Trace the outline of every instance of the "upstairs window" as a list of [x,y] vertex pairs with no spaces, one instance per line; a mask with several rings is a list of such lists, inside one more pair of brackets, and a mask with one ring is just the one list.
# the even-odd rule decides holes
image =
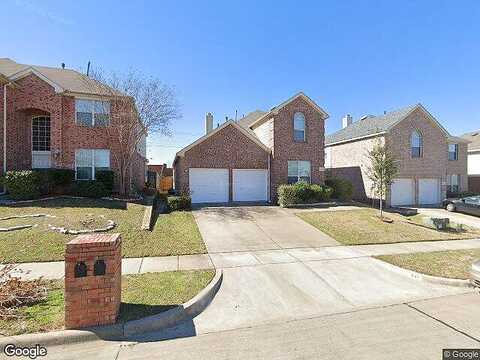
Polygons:
[[303,114],[304,113],[298,112],[294,114],[294,141],[300,142],[304,142],[305,140],[305,118]]
[[454,161],[454,160],[458,160],[458,144],[449,144],[448,147],[448,159]]
[[311,166],[310,161],[288,161],[288,184],[293,184],[299,182],[303,182],[310,183],[311,179]]
[[39,116],[32,119],[32,151],[50,151],[51,132],[50,129],[50,117],[46,116]]
[[104,149],[77,149],[75,153],[75,157],[76,177],[77,180],[95,180],[95,173],[100,170],[106,170],[110,169],[110,150]]
[[110,119],[110,101],[105,101],[82,99],[76,99],[75,103],[76,117],[76,124],[89,127],[99,126],[97,127],[104,127],[109,125]]
[[416,130],[412,133],[411,138],[411,148],[412,158],[418,158],[423,157],[423,138],[419,131]]

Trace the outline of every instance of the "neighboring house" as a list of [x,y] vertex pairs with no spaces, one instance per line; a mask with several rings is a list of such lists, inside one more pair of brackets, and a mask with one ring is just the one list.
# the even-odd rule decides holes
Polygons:
[[150,186],[154,186],[157,189],[163,192],[167,192],[173,188],[173,168],[168,168],[166,164],[159,165],[149,164],[148,169],[147,181]]
[[467,189],[467,141],[450,135],[440,124],[420,103],[400,110],[387,113],[381,116],[366,116],[355,122],[348,114],[343,120],[343,128],[326,137],[326,167],[332,176],[346,178],[353,182],[355,191],[354,197],[361,200],[377,198],[372,191],[372,184],[368,177],[369,160],[368,153],[377,142],[386,143],[397,160],[399,172],[386,197],[386,204],[391,206],[439,204],[448,192],[463,191]]
[[468,173],[469,181],[468,188],[470,192],[480,193],[480,130],[473,132],[462,135],[462,139],[463,138],[470,142],[468,146]]
[[[0,144],[1,153],[0,160],[1,171],[48,168],[66,168],[75,170],[77,180],[95,179],[95,172],[99,169],[111,169],[118,172],[115,160],[115,142],[107,133],[107,127],[115,127],[115,105],[108,99],[114,90],[78,72],[67,69],[19,64],[7,58],[0,58],[0,111],[1,117],[0,126],[2,137]],[[144,186],[146,169],[146,154],[145,141],[141,141],[137,149],[130,173],[130,181],[132,185],[140,188]]]
[[328,114],[303,93],[299,93],[286,101],[267,112],[255,111],[237,122],[230,120],[213,129],[213,116],[209,112],[206,117],[206,134],[202,137],[177,153],[173,164],[175,189],[190,192],[194,203],[242,201],[276,201],[277,188],[281,184],[294,183],[300,180],[321,184],[324,180],[324,121],[328,118]]

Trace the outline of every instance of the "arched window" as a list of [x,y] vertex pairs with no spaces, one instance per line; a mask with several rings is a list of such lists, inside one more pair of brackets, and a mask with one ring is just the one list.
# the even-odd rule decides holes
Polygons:
[[305,118],[303,114],[304,113],[298,112],[294,114],[294,139],[295,141],[304,142],[305,140]]
[[411,149],[412,157],[414,158],[418,158],[423,156],[423,138],[420,132],[416,130],[412,132],[411,139]]

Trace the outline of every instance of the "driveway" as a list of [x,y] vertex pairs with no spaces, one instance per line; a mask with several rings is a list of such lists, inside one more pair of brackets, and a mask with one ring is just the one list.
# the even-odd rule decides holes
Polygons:
[[300,219],[291,212],[278,207],[266,206],[251,206],[247,207],[213,207],[197,209],[193,213],[209,253],[230,252],[257,250],[287,249],[309,247],[318,247],[340,245],[335,240]]
[[449,218],[452,222],[461,223],[471,227],[480,228],[480,217],[478,217],[466,214],[454,212],[449,212],[444,209],[440,208],[417,208],[418,212],[425,215],[435,217],[444,217]]

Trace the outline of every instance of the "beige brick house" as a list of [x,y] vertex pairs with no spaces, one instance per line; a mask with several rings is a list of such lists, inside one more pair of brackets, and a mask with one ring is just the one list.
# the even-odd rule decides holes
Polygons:
[[462,135],[462,139],[463,138],[471,143],[468,144],[468,178],[469,176],[468,191],[476,193],[480,193],[480,130],[472,132]]
[[381,116],[365,116],[354,123],[348,114],[343,120],[343,128],[326,137],[325,146],[327,172],[333,176],[346,178],[354,182],[355,198],[363,200],[377,198],[371,189],[371,184],[367,175],[369,165],[368,152],[378,142],[387,143],[398,162],[399,172],[386,197],[386,204],[392,206],[415,205],[431,205],[440,203],[448,192],[467,191],[467,140],[451,136],[441,125],[420,103],[403,109],[387,113]]
[[321,184],[324,180],[324,122],[328,117],[327,113],[303,93],[299,93],[267,112],[256,111],[237,121],[229,120],[213,130],[213,117],[209,112],[206,117],[206,134],[202,137],[177,153],[173,164],[175,189],[190,191],[193,203],[203,203],[239,201],[275,201],[279,184],[293,183],[300,180]]

